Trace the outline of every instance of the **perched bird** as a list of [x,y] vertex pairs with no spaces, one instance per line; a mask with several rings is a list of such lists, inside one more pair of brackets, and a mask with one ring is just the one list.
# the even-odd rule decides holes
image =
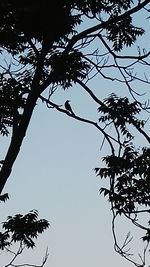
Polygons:
[[70,101],[71,100],[67,100],[65,103],[65,107],[67,111],[68,111],[72,114],[75,115],[74,112],[73,112],[71,107],[69,103]]

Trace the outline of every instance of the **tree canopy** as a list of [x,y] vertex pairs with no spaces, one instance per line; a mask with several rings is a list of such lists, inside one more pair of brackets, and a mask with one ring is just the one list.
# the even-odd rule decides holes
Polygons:
[[[0,184],[0,193],[1,193],[11,173],[13,165],[18,155],[37,101],[39,100],[49,108],[53,108],[75,119],[94,126],[104,138],[101,147],[108,143],[110,150],[110,154],[103,157],[105,167],[95,169],[96,174],[102,178],[106,178],[109,182],[108,188],[101,188],[100,192],[107,196],[110,202],[113,216],[112,225],[116,251],[137,266],[146,266],[145,256],[150,240],[149,219],[147,225],[140,224],[137,217],[144,212],[149,214],[150,200],[150,150],[148,146],[150,142],[150,137],[147,130],[148,121],[149,103],[147,91],[150,83],[149,76],[149,58],[150,52],[148,44],[140,45],[140,39],[145,40],[149,33],[147,29],[149,24],[149,0],[140,1],[120,0],[116,1],[110,0],[61,1],[57,0],[49,8],[49,1],[15,1],[9,0],[0,2],[0,39],[1,53],[0,96],[0,135],[11,135],[10,144],[5,158],[1,159]],[[99,119],[95,121],[70,112],[57,103],[53,102],[53,97],[58,90],[68,90],[76,84],[81,87],[97,105]],[[146,242],[144,255],[140,257],[140,263],[134,261],[126,251],[127,240],[121,248],[116,239],[114,228],[116,218],[120,215],[124,216],[146,232],[142,239]],[[110,89],[110,93],[104,100],[92,90],[91,84],[97,76],[101,80],[106,80]],[[122,88],[126,87],[126,95],[118,96],[115,91],[116,86]],[[135,131],[142,137],[144,146],[138,146]],[[141,15],[142,23],[136,17]]]

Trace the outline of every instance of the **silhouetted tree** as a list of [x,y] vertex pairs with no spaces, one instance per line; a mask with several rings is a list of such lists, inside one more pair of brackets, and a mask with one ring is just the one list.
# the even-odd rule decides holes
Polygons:
[[[43,233],[49,226],[49,224],[47,220],[43,219],[38,219],[38,214],[37,210],[33,210],[28,213],[24,215],[20,214],[16,214],[15,216],[8,216],[7,221],[2,223],[2,232],[0,232],[0,249],[3,253],[4,252],[11,256],[10,257],[10,258],[5,266],[5,267],[14,266],[20,266],[20,265],[17,261],[19,256],[26,250],[32,248],[32,250],[35,246],[35,239],[37,239],[39,235]],[[47,260],[48,256],[48,250],[46,250],[46,253],[44,257],[40,266],[43,267],[45,264]],[[21,266],[34,266],[36,267],[38,265],[31,264],[27,262],[28,263],[22,263]]]
[[[135,137],[135,130],[149,145],[150,139],[147,129],[147,120],[149,108],[149,103],[146,92],[150,85],[149,74],[149,59],[150,53],[149,46],[144,39],[149,33],[147,29],[149,22],[149,0],[138,1],[122,0],[104,0],[100,1],[96,0],[72,0],[68,1],[62,0],[56,0],[49,8],[49,1],[0,1],[0,37],[1,55],[6,58],[1,64],[0,87],[0,134],[5,135],[11,134],[11,141],[5,159],[1,159],[0,184],[0,194],[8,179],[26,133],[33,111],[38,99],[41,99],[44,104],[77,120],[93,125],[104,137],[101,147],[107,142],[110,148],[110,154],[104,157],[105,167],[95,169],[97,175],[110,181],[108,188],[101,188],[100,192],[107,196],[111,204],[111,210],[113,215],[112,226],[116,251],[137,266],[146,266],[146,255],[150,239],[150,227],[139,223],[138,219],[141,213],[149,213],[150,207],[150,151],[148,146],[139,147]],[[75,84],[79,85],[97,105],[100,120],[93,121],[68,111],[52,100],[58,88],[68,89]],[[119,246],[115,233],[115,221],[120,215],[125,217],[138,227],[146,231],[143,240],[147,243],[139,263],[131,259],[131,255],[127,252],[126,247],[130,240],[128,235],[123,245]],[[92,82],[99,77],[100,88],[104,78],[110,88],[110,95],[102,101],[99,87],[96,95],[92,89]],[[122,89],[127,88],[126,95],[118,96],[115,91],[118,86]],[[144,40],[145,46],[139,46],[138,37]],[[43,92],[47,92],[47,97],[43,96]],[[141,21],[136,18],[141,16]]]

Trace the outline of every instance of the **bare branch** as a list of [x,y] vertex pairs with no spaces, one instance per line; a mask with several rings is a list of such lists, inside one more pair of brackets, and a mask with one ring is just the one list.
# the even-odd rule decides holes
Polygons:
[[142,60],[146,58],[150,55],[150,50],[148,53],[141,55],[135,56],[131,55],[133,56],[122,56],[115,54],[105,41],[103,37],[99,34],[97,34],[98,37],[109,52],[113,57],[117,59],[117,58],[120,59],[129,59],[127,60],[131,59],[135,59],[139,61],[140,60]]

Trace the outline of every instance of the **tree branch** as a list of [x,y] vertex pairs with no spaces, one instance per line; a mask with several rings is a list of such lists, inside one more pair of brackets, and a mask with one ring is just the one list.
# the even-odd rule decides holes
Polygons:
[[135,56],[122,56],[115,54],[105,41],[102,37],[101,34],[97,34],[98,37],[109,52],[114,58],[123,59],[131,59],[142,60],[149,56],[150,55],[150,51],[147,53],[143,55]]
[[147,5],[148,3],[149,5],[149,0],[145,0],[129,10],[122,14],[118,16],[116,16],[95,26],[89,28],[83,31],[78,34],[73,36],[70,40],[65,50],[65,53],[67,53],[73,48],[74,44],[78,42],[80,40],[86,37],[87,35],[100,30],[100,29],[104,29],[109,25],[123,19],[126,19],[126,17],[133,14],[137,12]]
[[[47,104],[48,104],[49,109],[51,107],[57,108],[56,109],[60,112],[65,113],[66,115],[71,117],[79,121],[81,121],[85,123],[90,124],[97,128],[104,136],[108,142],[110,146],[113,156],[115,151],[112,143],[110,140],[111,140],[117,143],[118,145],[118,141],[118,140],[111,136],[107,133],[105,132],[103,128],[100,127],[97,123],[97,122],[92,121],[88,119],[82,118],[76,115],[74,115],[65,110],[59,107],[61,106],[54,103],[42,96],[40,96],[40,99]],[[119,144],[119,145],[123,145],[121,144]]]

